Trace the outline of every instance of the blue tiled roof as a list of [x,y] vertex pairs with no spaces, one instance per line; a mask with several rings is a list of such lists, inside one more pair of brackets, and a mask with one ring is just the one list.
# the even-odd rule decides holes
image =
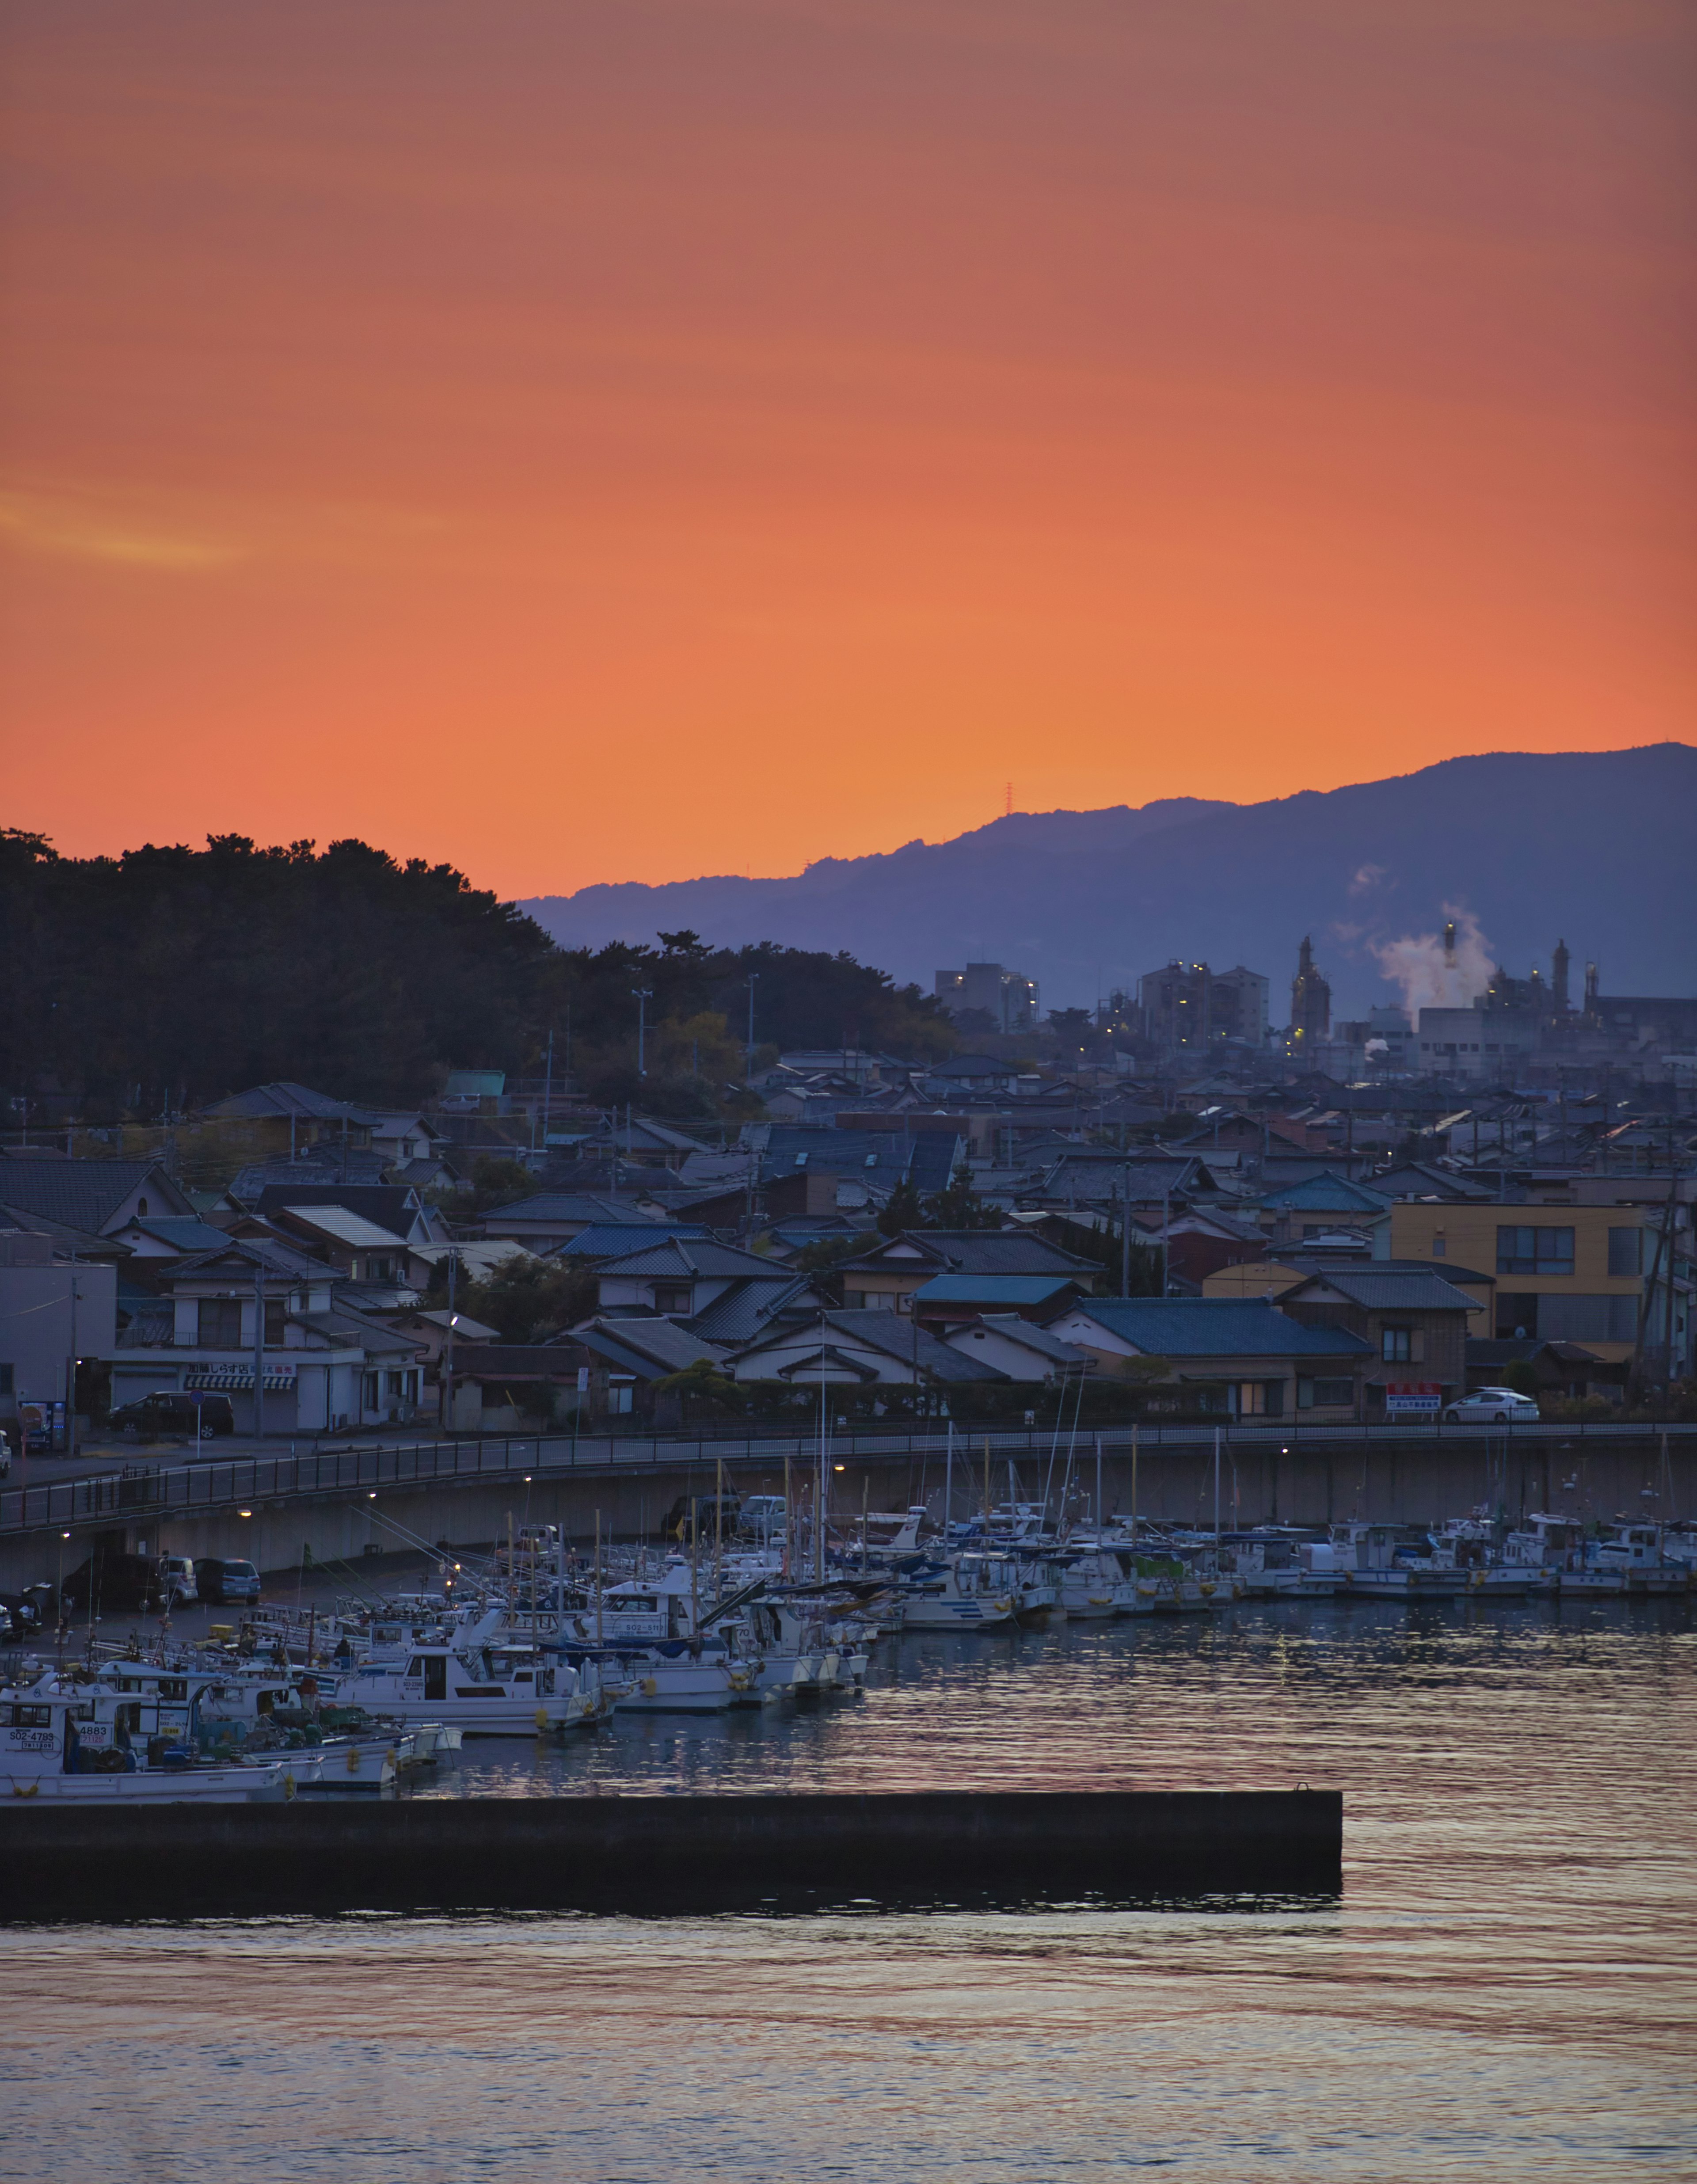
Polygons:
[[1088,1299],[1078,1308],[1107,1330],[1151,1357],[1331,1356],[1369,1352],[1370,1344],[1343,1330],[1302,1326],[1261,1299]]
[[956,1274],[936,1276],[913,1292],[917,1303],[981,1303],[988,1305],[1040,1304],[1061,1295],[1073,1284],[1068,1277],[1052,1275]]
[[1387,1210],[1392,1201],[1385,1195],[1329,1171],[1263,1195],[1260,1203],[1270,1207],[1376,1213]]

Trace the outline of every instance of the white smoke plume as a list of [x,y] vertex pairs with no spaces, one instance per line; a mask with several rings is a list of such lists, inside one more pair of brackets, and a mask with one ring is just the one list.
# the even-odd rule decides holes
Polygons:
[[1466,1006],[1488,986],[1494,967],[1494,956],[1472,912],[1445,904],[1444,915],[1454,922],[1454,949],[1447,951],[1442,933],[1405,937],[1372,946],[1385,978],[1401,989],[1404,1005],[1415,1022],[1422,1006]]

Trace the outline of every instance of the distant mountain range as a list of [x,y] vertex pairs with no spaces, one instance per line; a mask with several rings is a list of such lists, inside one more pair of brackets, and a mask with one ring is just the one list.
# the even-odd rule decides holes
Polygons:
[[1564,937],[1572,955],[1575,1001],[1588,959],[1599,962],[1604,993],[1697,994],[1697,747],[1670,743],[1608,754],[1493,754],[1454,759],[1405,776],[1244,806],[1178,798],[1138,807],[1012,815],[953,840],[851,860],[821,859],[793,878],[708,878],[662,885],[602,884],[520,905],[562,944],[593,946],[690,927],[715,945],[771,941],[851,952],[929,990],[937,968],[994,960],[1040,979],[1045,1007],[1086,1004],[1176,957],[1258,970],[1272,981],[1271,1019],[1283,1022],[1299,942],[1306,933],[1333,988],[1334,1014],[1355,1015],[1403,990],[1418,1001],[1433,936],[1452,917],[1461,921],[1464,965],[1499,961],[1522,978]]

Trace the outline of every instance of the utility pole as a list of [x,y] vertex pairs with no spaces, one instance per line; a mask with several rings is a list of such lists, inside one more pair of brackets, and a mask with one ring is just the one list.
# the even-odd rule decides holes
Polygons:
[[746,1072],[748,1080],[752,1083],[754,1063],[754,1033],[755,989],[759,973],[752,971],[748,975],[748,1033],[746,1053]]
[[254,1272],[253,1323],[252,1350],[253,1383],[253,1432],[257,1438],[264,1434],[263,1403],[264,1350],[264,1262],[263,1256],[256,1256]]
[[76,1415],[75,1403],[77,1358],[77,1259],[73,1247],[69,1273],[70,1340],[66,1373],[66,1453],[74,1458],[77,1453],[76,1439]]
[[1130,1259],[1130,1228],[1129,1216],[1131,1167],[1128,1160],[1124,1168],[1121,1197],[1121,1258],[1120,1293],[1122,1298],[1129,1298]]
[[456,1307],[458,1251],[450,1245],[448,1262],[448,1317],[443,1357],[443,1427],[452,1430],[453,1411],[453,1389],[455,1331],[458,1321]]
[[638,1000],[638,1042],[637,1073],[639,1079],[646,1078],[645,1056],[645,1007],[647,1000],[652,997],[652,989],[632,989],[633,996]]

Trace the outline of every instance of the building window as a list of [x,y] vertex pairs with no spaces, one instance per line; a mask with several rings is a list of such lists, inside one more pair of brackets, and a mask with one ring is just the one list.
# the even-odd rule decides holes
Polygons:
[[197,1342],[199,1348],[235,1350],[242,1347],[242,1306],[238,1299],[202,1299],[198,1301]]
[[1413,1330],[1406,1328],[1387,1327],[1382,1329],[1382,1361],[1388,1363],[1402,1363],[1413,1362]]
[[286,1302],[280,1298],[264,1301],[264,1339],[266,1347],[281,1347],[284,1346],[287,1316]]
[[1497,1273],[1543,1276],[1572,1276],[1574,1270],[1574,1231],[1573,1228],[1499,1226]]
[[693,1305],[693,1290],[689,1284],[655,1284],[653,1292],[654,1308],[659,1313],[689,1314]]
[[632,1413],[633,1386],[629,1383],[620,1384],[609,1381],[607,1392],[607,1412],[612,1415],[625,1415]]
[[367,1371],[361,1373],[361,1404],[364,1410],[373,1411],[379,1407],[380,1395],[379,1390],[380,1375],[376,1371]]
[[1258,1417],[1279,1417],[1282,1412],[1282,1382],[1254,1381],[1235,1384],[1235,1414],[1240,1418]]
[[1349,1378],[1299,1379],[1297,1397],[1298,1409],[1313,1407],[1349,1407],[1354,1403],[1354,1383]]
[[1431,1246],[1431,1255],[1435,1257],[1447,1256],[1447,1239],[1442,1235],[1433,1237]]
[[392,1279],[392,1262],[388,1256],[375,1256],[368,1261],[367,1279],[376,1282],[387,1283]]
[[409,1405],[416,1405],[419,1400],[420,1390],[420,1375],[418,1368],[412,1368],[406,1371],[403,1377],[403,1399]]
[[1608,1233],[1608,1273],[1611,1278],[1638,1278],[1643,1273],[1643,1229],[1640,1225],[1627,1227],[1610,1227]]
[[1539,1335],[1538,1316],[1539,1298],[1536,1293],[1518,1293],[1499,1292],[1496,1299],[1496,1340],[1535,1339]]

